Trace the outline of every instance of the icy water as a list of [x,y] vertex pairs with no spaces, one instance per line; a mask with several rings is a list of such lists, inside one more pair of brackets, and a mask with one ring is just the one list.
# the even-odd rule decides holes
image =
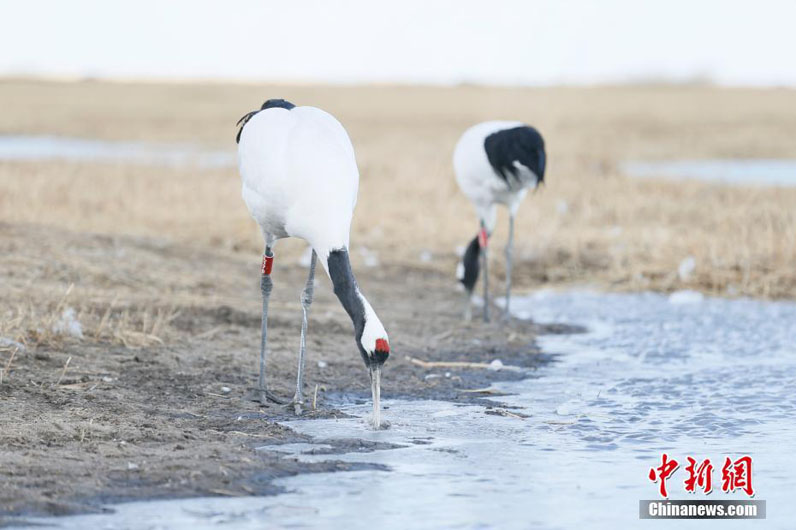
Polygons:
[[698,160],[687,160],[657,161],[643,162],[639,161],[627,162],[621,166],[622,171],[631,176],[642,178],[695,179],[737,185],[781,186],[789,187],[796,186],[796,160],[786,159],[708,159]]
[[[274,448],[306,460],[339,459],[383,464],[391,469],[302,475],[278,481],[288,493],[266,498],[204,499],[115,505],[116,514],[69,517],[53,520],[61,528],[192,528],[348,528],[352,529],[459,528],[580,528],[609,529],[654,526],[658,528],[793,528],[796,506],[790,497],[796,490],[796,382],[796,304],[702,298],[698,293],[616,295],[612,294],[541,292],[515,302],[516,315],[542,322],[580,323],[590,330],[587,334],[540,337],[541,347],[557,358],[524,381],[498,384],[497,388],[512,395],[497,398],[528,418],[488,414],[486,407],[442,402],[385,400],[384,418],[391,422],[391,429],[373,433],[366,424],[368,405],[344,406],[352,419],[289,422],[293,429],[314,436],[318,444],[295,444]],[[638,521],[638,500],[658,498],[657,486],[647,478],[650,467],[659,465],[662,451],[683,463],[668,483],[670,498],[706,498],[700,494],[689,497],[683,488],[685,457],[710,458],[715,467],[713,499],[746,498],[742,492],[728,495],[719,490],[724,456],[752,455],[755,498],[767,501],[767,521]],[[404,448],[338,455],[309,454],[335,438],[354,438],[401,444]]]
[[204,168],[218,168],[231,167],[237,164],[235,151],[222,151],[204,150],[189,144],[179,144],[109,141],[53,136],[20,136],[0,135],[0,160],[34,161],[45,160],[57,160],[102,163],[130,163],[142,165],[168,166],[172,167],[189,166]]

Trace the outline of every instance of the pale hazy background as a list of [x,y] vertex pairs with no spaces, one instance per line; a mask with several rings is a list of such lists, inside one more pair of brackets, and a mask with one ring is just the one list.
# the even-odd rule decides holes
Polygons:
[[347,1],[161,0],[112,1],[0,0],[0,75],[33,75],[79,77],[207,78],[266,81],[355,83],[378,82],[451,84],[462,83],[531,85],[642,82],[712,82],[725,85],[796,85],[796,69],[792,54],[796,47],[796,2],[784,0],[730,1],[712,0],[508,0],[490,1],[456,0]]

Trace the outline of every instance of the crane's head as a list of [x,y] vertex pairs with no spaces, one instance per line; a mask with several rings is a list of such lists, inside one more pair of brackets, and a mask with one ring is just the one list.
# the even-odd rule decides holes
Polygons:
[[354,326],[356,344],[364,362],[370,373],[373,397],[373,424],[376,429],[381,428],[380,417],[380,380],[381,368],[389,356],[390,350],[388,336],[384,327],[372,307],[359,290],[351,269],[347,248],[343,247],[329,252],[326,260],[327,270],[334,286],[334,291],[344,308],[351,318]]
[[358,338],[357,343],[363,360],[368,368],[375,366],[381,367],[388,358],[390,351],[388,336],[386,331],[370,306],[365,301],[365,322],[361,334]]

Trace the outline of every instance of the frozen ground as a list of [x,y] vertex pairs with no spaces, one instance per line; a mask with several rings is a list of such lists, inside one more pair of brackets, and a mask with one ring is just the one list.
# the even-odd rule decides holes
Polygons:
[[770,186],[796,186],[796,160],[790,159],[704,159],[700,160],[679,160],[642,162],[638,161],[628,162],[622,165],[622,170],[630,176],[644,178],[694,179],[719,182],[724,184]]
[[[234,167],[237,163],[235,151],[203,149],[195,145],[180,143],[125,142],[53,136],[0,135],[0,160],[15,160],[30,161],[53,160],[111,163],[130,163],[140,165],[154,165],[175,167],[194,166],[202,168],[219,168]],[[631,161],[621,164],[622,171],[630,176],[643,178],[696,179],[738,185],[783,186],[796,186],[796,159],[696,159],[691,160]]]
[[175,167],[186,166],[195,166],[203,168],[218,168],[233,167],[238,163],[235,151],[223,151],[203,150],[193,145],[176,143],[172,144],[162,143],[110,141],[54,136],[36,136],[0,135],[0,160],[12,160],[31,161],[54,160],[111,163],[126,163]]
[[[499,389],[513,395],[495,398],[511,406],[515,416],[496,415],[484,407],[431,401],[385,401],[384,417],[393,424],[389,431],[371,432],[364,421],[368,405],[345,406],[346,411],[360,417],[340,420],[292,421],[290,427],[315,437],[319,443],[283,446],[279,449],[307,460],[338,459],[386,464],[391,471],[362,471],[303,475],[278,481],[289,493],[267,498],[199,499],[118,505],[115,513],[42,520],[64,528],[354,528],[626,528],[638,526],[638,500],[657,498],[657,486],[646,477],[650,467],[658,465],[663,451],[684,463],[686,456],[712,459],[718,469],[725,456],[751,455],[754,460],[753,482],[757,499],[767,500],[768,528],[790,528],[796,511],[789,494],[796,490],[796,460],[790,450],[796,443],[796,383],[796,304],[706,298],[690,295],[562,293],[542,292],[515,302],[516,315],[542,322],[552,321],[585,324],[591,333],[542,337],[543,350],[557,355],[557,360],[524,381],[499,384]],[[401,444],[405,448],[336,455],[317,454],[334,439],[352,437]],[[651,523],[660,528],[727,528],[725,521],[670,521]],[[683,488],[683,465],[669,482],[670,498],[689,498]],[[743,494],[727,495],[720,491],[720,471],[715,470],[713,499],[744,498]]]

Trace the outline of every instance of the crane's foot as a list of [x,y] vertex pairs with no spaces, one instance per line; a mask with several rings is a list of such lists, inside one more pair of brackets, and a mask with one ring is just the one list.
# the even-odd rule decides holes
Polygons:
[[297,416],[301,416],[304,409],[304,401],[298,399],[294,396],[292,400],[283,400],[279,403],[282,405],[288,410],[292,409],[293,413]]
[[268,390],[265,391],[255,388],[252,400],[259,403],[263,406],[267,406],[274,404],[281,406],[288,410],[292,409],[296,416],[300,416],[304,409],[304,400],[298,400],[295,396],[291,399],[282,398],[274,394]]
[[288,400],[280,397],[274,394],[270,391],[266,389],[257,388],[253,388],[253,394],[252,401],[259,402],[263,406],[267,406],[271,403],[282,405],[286,405],[292,402]]

